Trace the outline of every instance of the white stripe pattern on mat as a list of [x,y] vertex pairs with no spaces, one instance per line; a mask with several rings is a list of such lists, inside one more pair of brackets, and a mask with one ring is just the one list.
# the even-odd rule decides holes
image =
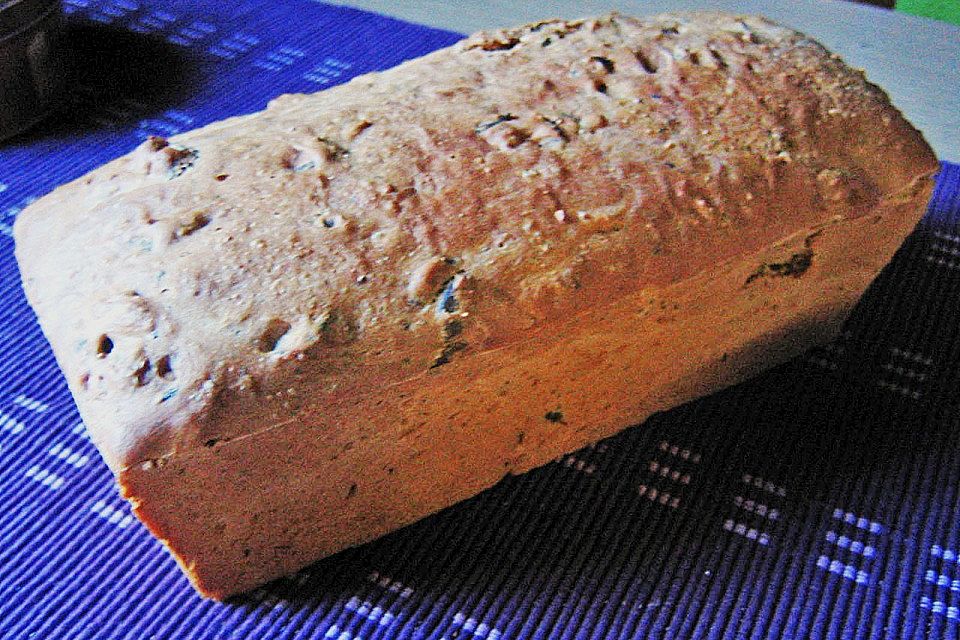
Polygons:
[[61,443],[56,443],[48,452],[48,454],[76,468],[80,468],[86,465],[90,460],[89,456],[73,450],[69,447]]
[[401,582],[390,577],[382,574],[377,571],[373,571],[366,576],[368,581],[373,583],[392,593],[396,593],[401,598],[409,598],[414,592],[413,588],[405,585]]
[[345,607],[347,610],[378,624],[378,625],[383,626],[390,624],[395,619],[395,614],[386,611],[380,606],[375,605],[369,601],[365,600],[361,601],[358,597],[354,596],[346,603]]
[[930,550],[931,557],[942,558],[944,561],[954,563],[960,564],[960,553],[952,549],[942,547],[939,545],[933,545]]
[[34,465],[25,472],[25,476],[53,490],[59,490],[65,483],[65,479],[51,472],[36,465]]
[[14,404],[31,411],[38,413],[43,413],[49,410],[49,405],[45,403],[22,394],[20,394],[14,398],[13,402]]
[[859,569],[852,565],[844,563],[838,560],[832,560],[824,555],[819,556],[816,564],[818,568],[823,569],[859,584],[866,584],[869,580],[869,574],[865,571]]
[[83,422],[79,422],[71,428],[71,434],[80,436],[85,439],[89,440],[89,435]]
[[934,231],[934,236],[939,239],[933,243],[925,257],[928,262],[951,269],[960,269],[960,240],[960,236],[940,231]]
[[928,583],[942,588],[946,588],[955,593],[960,592],[960,578],[954,578],[945,574],[939,574],[933,570],[927,570],[925,574],[924,581]]
[[8,432],[14,435],[21,433],[25,430],[25,424],[22,422],[0,411],[0,431]]
[[955,621],[960,619],[960,609],[956,606],[951,606],[942,601],[934,600],[927,596],[922,596],[920,600],[920,608],[930,610],[935,614],[944,615],[949,619]]
[[481,622],[474,618],[467,616],[462,612],[458,612],[454,615],[453,624],[459,628],[454,632],[452,636],[444,636],[444,640],[453,637],[463,638],[468,635],[475,638],[485,638],[488,640],[497,640],[502,637],[502,631],[485,623]]
[[355,636],[346,631],[342,631],[337,625],[333,625],[326,632],[323,637],[327,639],[344,640],[363,640],[362,636]]
[[91,511],[103,519],[121,529],[125,529],[133,522],[134,518],[131,513],[127,513],[110,505],[104,500],[100,500],[90,506]]

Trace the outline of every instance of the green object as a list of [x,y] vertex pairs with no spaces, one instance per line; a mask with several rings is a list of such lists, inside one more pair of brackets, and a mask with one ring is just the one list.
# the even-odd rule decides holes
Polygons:
[[960,25],[960,0],[897,0],[895,6],[896,10],[915,15],[933,18],[949,22]]

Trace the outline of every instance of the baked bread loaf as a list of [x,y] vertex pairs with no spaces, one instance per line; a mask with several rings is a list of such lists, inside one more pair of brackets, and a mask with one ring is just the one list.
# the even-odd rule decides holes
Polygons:
[[230,119],[170,139],[151,138],[131,153],[33,203],[15,221],[16,249],[25,288],[93,439],[140,519],[167,545],[201,594],[222,599],[395,529],[490,487],[506,474],[522,472],[644,419],[652,413],[744,379],[826,340],[922,215],[937,165],[931,150],[878,89],[810,39],[762,19],[711,13],[550,21],[475,35],[446,50],[314,95],[283,96],[261,113]]

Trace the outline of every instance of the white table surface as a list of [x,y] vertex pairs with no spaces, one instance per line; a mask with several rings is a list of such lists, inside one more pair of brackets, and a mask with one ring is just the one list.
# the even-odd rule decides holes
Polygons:
[[510,0],[350,0],[334,2],[389,15],[409,21],[465,33],[487,28],[516,25],[549,17],[575,18],[616,10],[638,16],[673,10],[716,9],[744,13],[758,13],[806,33],[843,57],[850,65],[865,69],[868,78],[885,89],[893,102],[924,134],[941,159],[960,163],[960,27],[843,0],[546,0],[542,1]]

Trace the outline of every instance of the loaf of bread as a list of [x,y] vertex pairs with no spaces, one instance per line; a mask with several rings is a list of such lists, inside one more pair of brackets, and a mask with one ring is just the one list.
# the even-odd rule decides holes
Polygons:
[[640,20],[618,15],[579,21],[554,20],[472,36],[456,46],[317,94],[280,97],[261,113],[229,119],[168,140],[152,137],[131,153],[38,200],[17,218],[14,237],[24,285],[89,431],[137,516],[169,548],[202,595],[224,598],[396,529],[492,486],[506,474],[523,472],[640,421],[655,412],[734,383],[827,340],[922,215],[937,165],[931,150],[877,88],[807,37],[759,18],[716,14],[670,14]]

